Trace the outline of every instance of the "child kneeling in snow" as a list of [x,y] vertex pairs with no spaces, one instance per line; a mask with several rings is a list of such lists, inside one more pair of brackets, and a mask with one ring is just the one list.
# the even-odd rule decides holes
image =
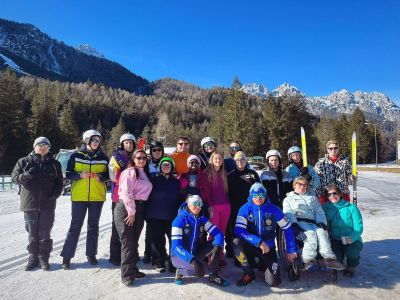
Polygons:
[[329,237],[326,217],[317,198],[308,192],[308,181],[303,177],[299,177],[294,180],[293,185],[294,191],[287,194],[287,196],[283,202],[283,211],[291,223],[296,233],[301,232],[305,233],[304,245],[302,253],[302,259],[304,263],[304,269],[309,269],[315,262],[317,254],[317,249],[319,246],[319,252],[324,259],[324,263],[327,268],[339,270],[344,270],[344,265],[336,260],[336,257],[332,250]]
[[[172,224],[171,247],[171,260],[173,265],[178,269],[176,271],[175,282],[178,286],[183,284],[182,277],[185,275],[203,277],[205,272],[202,262],[205,257],[209,257],[209,261],[211,272],[208,278],[210,283],[215,283],[221,286],[227,286],[228,282],[220,277],[217,270],[224,243],[224,237],[220,230],[213,224],[204,215],[202,210],[203,202],[200,196],[196,195],[190,195],[187,199],[181,206],[178,212],[178,216],[174,220]],[[213,237],[213,241],[205,241],[204,236],[207,232]]]

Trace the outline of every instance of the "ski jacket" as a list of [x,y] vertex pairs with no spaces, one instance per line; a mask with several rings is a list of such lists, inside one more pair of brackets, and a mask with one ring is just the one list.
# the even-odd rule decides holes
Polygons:
[[191,153],[185,152],[175,152],[170,155],[170,157],[174,160],[175,164],[175,171],[177,175],[178,176],[189,171],[187,164],[187,159],[189,158],[190,154]]
[[[109,161],[106,155],[99,149],[96,151],[90,152],[88,151],[84,145],[78,152],[72,154],[68,162],[66,172],[66,178],[73,181],[71,188],[71,201],[105,201],[106,197],[106,186],[105,182],[109,180],[108,165]],[[100,180],[93,178],[81,178],[80,175],[83,171],[97,174]]]
[[129,167],[121,173],[118,192],[120,200],[124,202],[128,215],[135,215],[136,211],[136,207],[135,200],[147,201],[150,194],[153,186],[145,172],[142,168]]
[[263,172],[260,177],[262,183],[267,190],[267,192],[273,204],[282,209],[282,203],[285,198],[287,193],[293,190],[293,186],[292,185],[293,179],[288,172],[280,169],[276,172],[272,171],[267,167]]
[[257,182],[261,183],[259,176],[256,171],[246,168],[242,171],[235,168],[232,172],[228,174],[228,192],[229,198],[231,205],[231,209],[233,212],[237,212],[241,206],[245,204],[249,195],[250,188],[253,184]]
[[201,244],[206,234],[210,234],[213,238],[213,245],[222,248],[224,245],[224,237],[221,231],[213,224],[201,213],[197,216],[192,214],[187,207],[187,203],[183,203],[178,212],[178,216],[174,219],[172,223],[171,246],[171,256],[176,256],[189,263],[193,260],[194,254]]
[[297,223],[301,227],[302,222],[316,224],[320,223],[327,224],[325,214],[317,198],[308,193],[301,195],[294,192],[290,192],[284,200],[283,203],[283,211],[288,219],[292,224]]
[[161,171],[160,170],[160,166],[159,161],[160,163],[161,159],[156,162],[154,162],[150,157],[149,161],[148,166],[150,177],[153,178],[159,175],[160,175]]
[[[226,204],[230,203],[228,193],[224,191],[224,186],[221,174],[219,173],[217,174],[215,182],[211,179],[208,178],[207,174],[203,172],[200,177],[200,181],[199,185],[200,189],[201,197],[208,206]],[[221,172],[225,172],[225,170],[221,168]]]
[[[310,184],[309,190],[310,190],[311,195],[317,196],[316,191],[320,186],[321,185],[320,181],[320,177],[317,174],[312,166],[308,165],[307,167],[308,171],[308,173],[312,178],[309,184]],[[300,169],[296,164],[292,163],[284,170],[289,173],[293,180],[301,175],[299,174],[300,170]]]
[[180,188],[179,181],[175,177],[171,175],[168,179],[163,175],[159,175],[151,179],[153,186],[148,200],[146,204],[145,215],[147,219],[168,220],[173,220],[176,216],[181,203],[180,198]]
[[113,182],[113,186],[112,197],[113,202],[118,202],[119,198],[118,196],[119,182],[120,176],[123,170],[124,170],[128,167],[129,161],[129,156],[127,152],[126,151],[119,148],[118,150],[113,152],[110,161],[108,165],[109,173],[110,180]]
[[295,253],[297,249],[291,224],[280,209],[274,205],[269,203],[269,199],[267,199],[263,205],[258,206],[253,203],[251,195],[250,197],[249,195],[247,203],[241,207],[237,216],[234,232],[235,236],[242,239],[252,245],[258,247],[264,241],[270,249],[275,249],[276,225],[278,225],[283,230],[286,241],[286,248],[288,253]]
[[207,167],[209,163],[209,159],[210,159],[212,153],[207,154],[209,153],[201,152],[203,153],[198,154],[198,158],[199,157],[201,162],[200,167],[202,171]]
[[361,214],[359,210],[355,205],[351,204],[342,198],[338,203],[334,204],[330,202],[325,203],[322,207],[326,215],[328,226],[330,229],[331,237],[336,240],[341,240],[341,236],[349,236],[353,242],[357,240],[361,240],[361,235],[363,231],[363,223]]
[[350,192],[348,187],[349,185],[349,179],[352,174],[352,170],[351,163],[349,158],[345,156],[341,156],[334,162],[330,159],[327,153],[324,157],[319,159],[315,166],[315,171],[320,177],[321,181],[321,185],[319,189],[317,189],[317,195],[320,196],[324,194],[325,187],[329,184],[333,183],[337,185],[341,191],[345,194],[349,194]]
[[61,195],[63,187],[63,176],[60,162],[54,159],[52,154],[48,153],[41,161],[41,156],[32,152],[29,155],[18,160],[12,172],[11,176],[13,184],[19,184],[21,188],[20,193],[20,197],[21,201],[20,206],[20,211],[31,211],[41,209],[56,209],[56,199]]

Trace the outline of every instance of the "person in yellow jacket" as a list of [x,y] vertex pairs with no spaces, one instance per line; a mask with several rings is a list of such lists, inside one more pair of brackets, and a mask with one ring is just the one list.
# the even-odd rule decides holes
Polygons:
[[109,180],[108,165],[108,158],[102,151],[100,147],[101,135],[97,130],[89,130],[83,133],[83,139],[85,143],[79,151],[71,155],[67,165],[66,177],[73,181],[71,189],[72,211],[72,218],[70,226],[61,254],[63,258],[62,267],[69,270],[71,258],[74,257],[80,233],[87,212],[88,210],[88,220],[86,246],[86,254],[88,261],[91,265],[96,265],[97,261],[96,257],[99,231],[99,221],[103,205],[106,198],[106,186],[105,182]]

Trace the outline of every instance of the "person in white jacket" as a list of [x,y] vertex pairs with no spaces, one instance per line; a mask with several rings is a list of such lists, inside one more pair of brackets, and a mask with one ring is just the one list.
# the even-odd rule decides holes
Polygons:
[[302,252],[302,258],[304,265],[304,269],[309,269],[315,262],[317,254],[317,249],[319,246],[319,252],[324,259],[324,263],[327,268],[339,270],[343,270],[344,266],[340,262],[336,261],[336,257],[332,250],[329,237],[326,217],[324,212],[321,207],[317,198],[308,192],[308,182],[306,178],[302,177],[299,177],[294,180],[293,185],[294,191],[287,194],[287,196],[283,202],[283,212],[292,224],[296,235],[296,239],[299,239],[299,235],[303,235],[304,246]]

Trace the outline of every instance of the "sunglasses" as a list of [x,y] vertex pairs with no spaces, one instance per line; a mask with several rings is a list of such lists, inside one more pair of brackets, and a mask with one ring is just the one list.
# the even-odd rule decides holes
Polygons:
[[327,193],[328,197],[332,196],[336,196],[339,195],[335,192],[331,192],[333,193]]
[[172,167],[170,163],[162,163],[161,166],[164,167]]
[[237,151],[241,150],[240,146],[231,146],[228,148],[232,151]]
[[327,149],[332,151],[333,150],[337,150],[339,148],[337,147],[330,147],[332,148],[327,148]]
[[203,206],[203,202],[198,200],[190,202],[190,204],[196,207],[198,207],[202,208]]
[[265,198],[266,196],[266,194],[264,193],[258,193],[256,194],[252,194],[252,198]]
[[204,144],[204,147],[214,147],[214,143],[210,142],[208,142]]
[[37,146],[42,148],[43,147],[50,147],[50,145],[46,143],[38,143]]
[[162,152],[162,149],[160,148],[154,148],[153,147],[152,152]]
[[100,144],[100,140],[94,139],[93,139],[89,142],[91,143],[95,143]]
[[187,142],[180,142],[177,144],[181,146],[185,145],[189,145],[189,143]]
[[147,157],[143,156],[139,156],[134,158],[140,161],[146,161],[147,159]]

